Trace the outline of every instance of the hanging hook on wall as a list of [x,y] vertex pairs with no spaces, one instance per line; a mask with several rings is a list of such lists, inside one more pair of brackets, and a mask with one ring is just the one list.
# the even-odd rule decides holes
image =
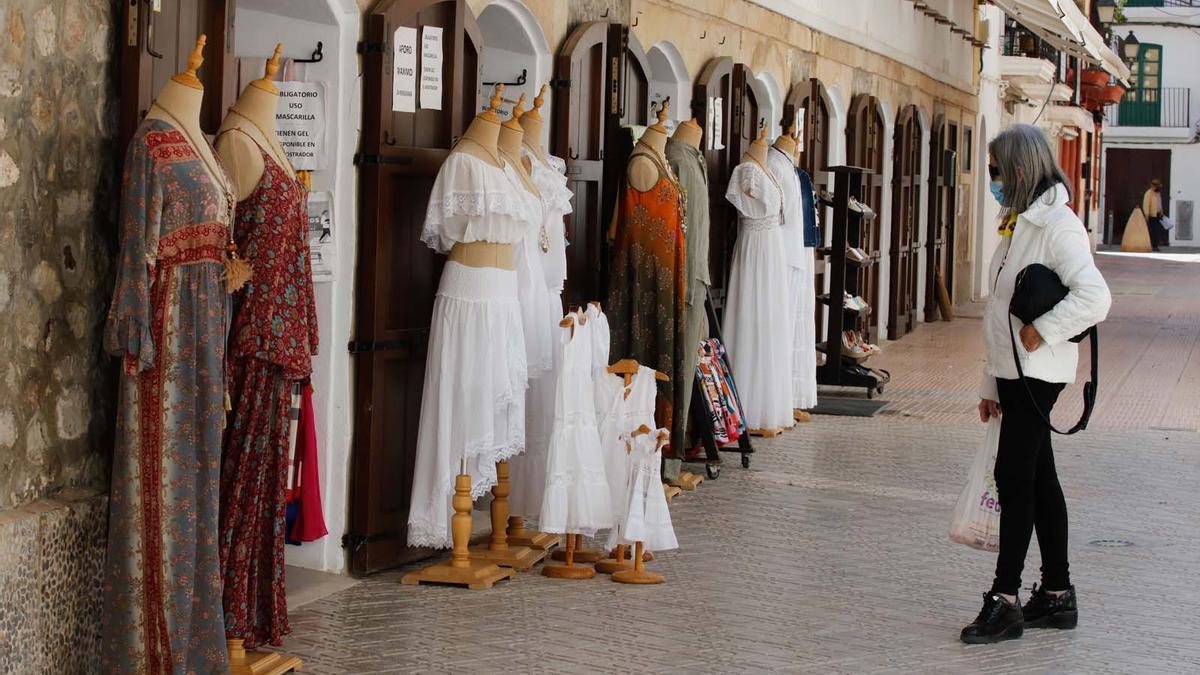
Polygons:
[[312,53],[311,57],[307,59],[294,59],[292,63],[320,63],[323,59],[323,42],[318,40],[316,49]]
[[717,44],[722,45],[726,44],[726,39],[727,39],[724,35],[721,40],[721,41]]
[[634,20],[631,25],[631,27],[635,27],[638,26],[639,22],[639,17],[635,16]]
[[386,128],[383,132],[383,141],[386,145],[393,146],[397,145],[397,138],[391,136]]
[[522,69],[522,71],[515,81],[509,82],[482,82],[483,86],[491,87],[500,84],[507,86],[522,86],[526,84],[528,74],[527,69]]
[[608,17],[610,13],[611,7],[606,7],[605,11],[604,12],[600,17],[601,18],[606,18]]
[[573,147],[569,151],[569,155],[570,159],[575,160],[579,159],[580,156],[578,152],[577,153]]
[[707,33],[706,29],[702,34],[699,39],[703,40],[706,39]]

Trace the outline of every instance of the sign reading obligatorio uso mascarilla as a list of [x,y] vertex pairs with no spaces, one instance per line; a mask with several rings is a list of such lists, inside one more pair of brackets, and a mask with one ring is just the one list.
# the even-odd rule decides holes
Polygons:
[[284,81],[275,83],[280,93],[276,116],[277,135],[294,168],[298,170],[319,170],[327,167],[326,137],[326,107],[325,84],[321,82]]

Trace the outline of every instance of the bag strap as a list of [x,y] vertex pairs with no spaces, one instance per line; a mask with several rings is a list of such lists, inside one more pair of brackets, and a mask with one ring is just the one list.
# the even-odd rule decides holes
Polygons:
[[1038,405],[1023,371],[1016,344],[1016,337],[1010,319],[1009,324],[1012,352],[1019,377],[1029,397],[1030,404],[1050,430],[1061,435],[1071,435],[1086,429],[1095,405],[1098,377],[1098,331],[1096,325],[1087,330],[1091,354],[1090,375],[1090,381],[1084,384],[1084,409],[1078,422],[1070,429],[1064,432],[1055,427],[1047,414],[1042,411]]

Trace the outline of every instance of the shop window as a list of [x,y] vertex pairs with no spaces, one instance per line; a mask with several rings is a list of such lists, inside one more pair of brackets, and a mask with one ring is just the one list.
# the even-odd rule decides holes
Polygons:
[[973,128],[969,126],[965,126],[963,130],[963,149],[961,154],[962,158],[962,165],[961,172],[968,174],[972,173],[973,150]]

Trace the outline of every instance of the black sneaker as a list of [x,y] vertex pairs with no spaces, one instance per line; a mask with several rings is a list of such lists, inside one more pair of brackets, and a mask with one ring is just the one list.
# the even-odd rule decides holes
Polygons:
[[1035,585],[1029,601],[1024,605],[1023,612],[1025,619],[1025,628],[1051,628],[1068,630],[1076,628],[1078,620],[1077,601],[1074,586],[1069,587],[1065,593],[1060,596],[1056,596]]
[[989,592],[983,595],[984,601],[983,608],[973,623],[963,629],[960,636],[962,641],[969,644],[985,644],[1020,638],[1023,634],[1024,620],[1020,604],[1010,602],[997,593]]

